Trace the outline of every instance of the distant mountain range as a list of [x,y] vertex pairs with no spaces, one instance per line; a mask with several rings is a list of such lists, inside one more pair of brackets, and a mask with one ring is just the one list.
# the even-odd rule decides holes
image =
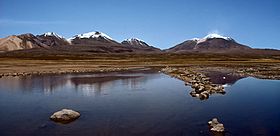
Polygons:
[[[76,35],[68,39],[65,38],[53,32],[48,32],[41,35],[34,36],[33,34],[12,35],[5,38],[0,39],[0,52],[6,52],[18,50],[43,49],[53,50],[57,51],[78,52],[106,53],[151,53],[155,52],[160,53],[186,53],[190,52],[215,53],[249,53],[260,52],[260,49],[254,49],[248,46],[240,44],[230,37],[227,37],[216,34],[210,34],[202,38],[194,38],[183,42],[168,49],[162,50],[158,48],[151,46],[144,41],[136,38],[127,39],[121,42],[118,42],[104,33],[95,31],[97,32],[90,32]],[[277,50],[270,50],[275,52]]]
[[162,51],[155,47],[149,45],[145,42],[136,38],[127,39],[120,43],[103,33],[95,31],[97,32],[92,32],[81,34],[76,35],[68,39],[65,38],[53,32],[48,32],[41,35],[34,36],[33,34],[12,35],[5,38],[0,39],[0,51],[4,52],[11,51],[29,49],[39,48],[50,49],[58,49],[66,51],[79,51],[84,52],[107,53],[111,53],[134,52],[157,52]]

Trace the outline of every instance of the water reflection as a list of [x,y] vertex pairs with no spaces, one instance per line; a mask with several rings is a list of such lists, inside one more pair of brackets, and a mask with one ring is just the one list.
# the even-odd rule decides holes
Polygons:
[[37,76],[15,77],[5,77],[0,80],[0,90],[18,91],[26,93],[38,92],[47,95],[49,95],[56,92],[56,91],[65,90],[66,87],[69,91],[72,88],[79,93],[89,96],[94,95],[106,94],[106,90],[116,87],[120,84],[126,87],[131,90],[135,90],[140,89],[143,85],[147,83],[147,81],[157,77],[157,73],[153,71],[142,71],[136,72],[136,71],[130,74],[124,73],[117,73],[95,74],[88,74],[66,75],[45,75]]
[[33,92],[42,92],[46,94],[50,94],[51,93],[58,88],[62,87],[63,86],[67,83],[67,78],[63,76],[56,76],[47,75],[43,76],[35,76],[17,77],[6,77],[1,79],[0,86],[1,88],[12,91]]
[[[74,88],[74,90],[79,91],[83,94],[88,96],[92,95],[96,95],[105,94],[106,96],[106,90],[111,89],[116,86],[120,84],[126,87],[131,90],[135,90],[139,89],[147,83],[150,79],[156,78],[157,72],[153,71],[134,71],[130,73],[122,72],[117,73],[117,72],[101,74],[88,74],[66,75],[49,75],[37,76],[15,77],[7,77],[0,79],[0,88],[6,90],[14,91],[31,92],[41,92],[47,95],[49,95],[66,87],[69,88]],[[215,71],[208,72],[206,74],[211,80],[215,84],[221,84],[225,87],[233,85],[237,81],[243,78],[243,77],[226,73]]]
[[103,93],[101,92],[111,88],[116,87],[119,81],[120,82],[129,89],[137,89],[141,86],[146,83],[148,78],[144,75],[139,76],[121,76],[117,75],[105,76],[100,76],[96,75],[98,76],[88,77],[74,77],[70,78],[71,83],[75,86],[75,90],[77,91],[81,91],[86,95],[99,95]]
[[217,84],[224,85],[224,87],[232,86],[234,84],[239,80],[245,78],[245,77],[238,75],[234,75],[228,72],[214,71],[207,71],[206,74],[206,76],[210,78],[212,83]]

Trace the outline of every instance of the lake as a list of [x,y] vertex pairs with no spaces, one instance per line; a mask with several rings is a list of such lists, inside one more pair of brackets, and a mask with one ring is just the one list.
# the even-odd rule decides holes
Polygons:
[[[209,99],[202,101],[189,95],[191,88],[184,85],[184,82],[164,74],[157,71],[146,70],[142,71],[118,72],[91,74],[90,73],[80,74],[49,75],[18,77],[4,77],[0,79],[0,136],[7,136],[13,135],[26,136],[39,135],[37,136],[50,135],[54,136],[59,135],[88,136],[92,135],[99,136],[147,136],[151,135],[162,136],[182,136],[186,135],[197,136],[204,136],[213,135],[209,131],[207,122],[216,116],[220,122],[224,124],[226,130],[225,135],[232,136],[262,135],[267,136],[271,136],[280,135],[280,81],[274,80],[263,80],[250,77],[237,79],[226,86],[226,95],[218,94],[211,95]],[[81,117],[75,121],[68,124],[61,124],[53,122],[49,119],[53,112],[63,109],[68,108],[81,112]]]

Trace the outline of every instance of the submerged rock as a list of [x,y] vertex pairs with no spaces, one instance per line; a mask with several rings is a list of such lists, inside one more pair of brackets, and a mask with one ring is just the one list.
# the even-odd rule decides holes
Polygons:
[[217,118],[213,118],[212,120],[208,122],[209,125],[211,129],[210,130],[214,132],[224,132],[225,130],[224,125],[221,123],[219,123]]
[[75,120],[80,117],[80,113],[77,112],[73,110],[69,109],[63,109],[60,111],[55,112],[53,115],[51,115],[50,119],[56,122],[65,123],[69,123]]

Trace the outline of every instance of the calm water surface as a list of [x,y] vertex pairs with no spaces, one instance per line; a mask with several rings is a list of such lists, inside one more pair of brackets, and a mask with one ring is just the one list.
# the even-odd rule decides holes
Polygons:
[[[178,135],[205,136],[212,135],[209,131],[207,122],[215,116],[224,124],[227,131],[224,135],[233,136],[261,135],[274,136],[280,135],[280,81],[267,80],[263,80],[252,78],[242,78],[226,88],[226,95],[214,95],[205,101],[201,101],[189,95],[190,87],[186,87],[183,82],[158,72],[132,72],[130,73],[85,74],[59,75],[32,76],[26,77],[6,77],[0,79],[0,136],[18,135],[22,136],[27,135],[36,135],[40,136],[45,135],[71,135],[75,136],[79,135],[84,136],[90,135],[103,136],[109,135],[124,136],[128,135],[145,136],[145,135],[172,136]],[[55,123],[49,120],[49,116],[54,112],[63,108],[70,108],[80,112],[81,116],[78,120],[66,125]]]

